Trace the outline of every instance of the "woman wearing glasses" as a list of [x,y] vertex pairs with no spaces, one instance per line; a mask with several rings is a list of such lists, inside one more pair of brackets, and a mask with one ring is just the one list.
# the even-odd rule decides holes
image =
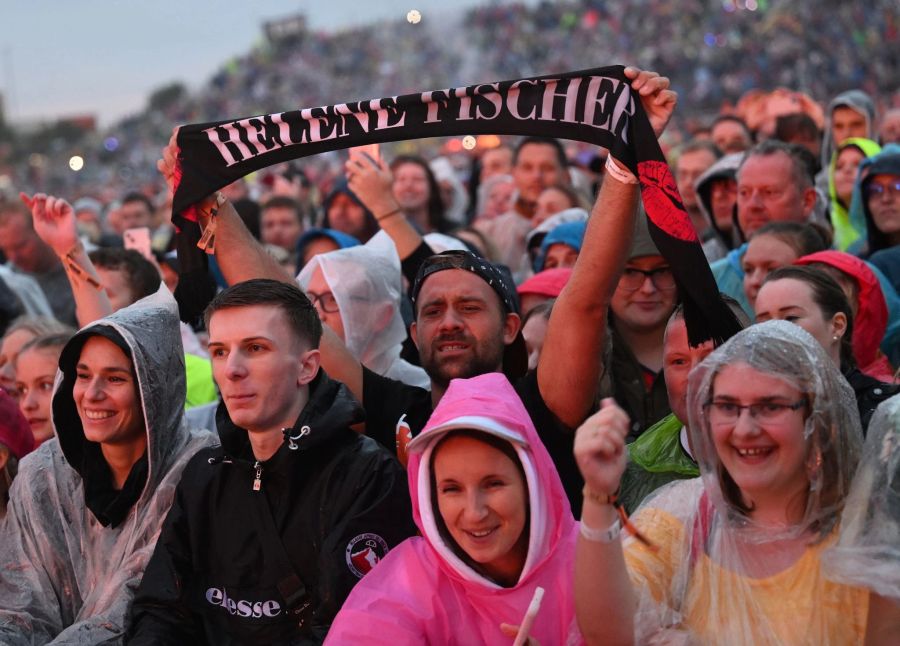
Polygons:
[[609,372],[612,383],[612,395],[628,414],[632,421],[628,442],[633,441],[648,428],[671,412],[662,371],[664,338],[666,325],[678,302],[678,292],[668,261],[664,258],[651,240],[644,215],[640,213],[636,218],[632,247],[610,302],[610,325],[612,344],[612,353]]
[[821,573],[821,555],[836,539],[838,520],[860,452],[861,434],[851,391],[816,339],[799,327],[779,320],[745,329],[709,356],[690,376],[689,408],[692,450],[700,466],[701,478],[677,482],[647,500],[631,519],[647,543],[630,538],[619,542],[617,513],[608,498],[616,491],[625,463],[623,440],[627,432],[627,417],[614,406],[607,406],[578,429],[574,451],[585,480],[585,501],[576,560],[576,611],[581,629],[589,643],[647,643],[668,639],[665,643],[792,644],[861,644],[866,621],[867,592],[825,580]]
[[850,249],[865,257],[880,250],[900,246],[900,145],[888,144],[878,154],[864,160],[860,165],[858,184],[859,190],[854,192],[850,215],[853,227],[866,232],[863,246]]

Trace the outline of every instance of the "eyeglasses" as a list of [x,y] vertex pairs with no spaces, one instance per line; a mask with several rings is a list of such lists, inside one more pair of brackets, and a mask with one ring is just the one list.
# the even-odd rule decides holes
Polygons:
[[896,198],[900,197],[900,179],[891,182],[886,185],[873,182],[868,183],[865,187],[866,199],[877,198],[887,193],[892,196],[890,197]]
[[338,313],[339,309],[338,304],[332,292],[327,292],[319,294],[313,292],[307,291],[306,295],[314,306],[318,303],[322,311],[326,313]]
[[661,290],[668,290],[672,289],[676,286],[675,279],[670,267],[662,267],[651,270],[643,270],[635,268],[625,268],[618,283],[619,287],[627,291],[635,291],[641,288],[648,277],[656,289]]
[[744,405],[729,401],[714,401],[704,404],[710,423],[716,425],[732,424],[737,422],[743,410],[747,409],[754,420],[764,423],[778,423],[784,421],[791,411],[795,411],[807,405],[807,400],[804,398],[792,403],[772,401],[765,401]]

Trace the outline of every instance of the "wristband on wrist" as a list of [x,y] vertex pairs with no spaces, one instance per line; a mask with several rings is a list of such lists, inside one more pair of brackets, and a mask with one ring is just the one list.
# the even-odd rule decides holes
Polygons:
[[619,516],[616,516],[612,524],[605,530],[594,529],[586,525],[583,520],[579,524],[580,534],[588,541],[608,544],[613,542],[620,536],[622,528],[622,524]]
[[618,492],[611,494],[598,494],[585,485],[582,492],[585,501],[601,506],[610,505],[614,507],[618,515],[616,521],[607,530],[598,530],[588,527],[581,523],[581,534],[589,541],[608,543],[617,538],[623,528],[631,535],[652,551],[659,549],[650,541],[631,523],[625,510],[618,498]]
[[376,218],[377,221],[380,222],[384,220],[399,214],[402,210],[398,207]]
[[621,167],[614,159],[611,154],[607,156],[605,166],[606,172],[615,179],[620,182],[627,184],[638,184],[638,180],[632,172],[626,168]]

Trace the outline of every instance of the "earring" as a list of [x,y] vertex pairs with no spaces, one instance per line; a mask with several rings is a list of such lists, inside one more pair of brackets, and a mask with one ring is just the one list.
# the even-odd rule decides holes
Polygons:
[[834,335],[833,338],[834,341],[838,341],[840,338],[838,335]]

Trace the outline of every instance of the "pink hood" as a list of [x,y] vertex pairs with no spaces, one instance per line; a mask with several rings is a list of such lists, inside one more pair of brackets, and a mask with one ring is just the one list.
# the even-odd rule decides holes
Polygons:
[[[577,528],[565,492],[554,465],[518,395],[504,375],[494,372],[466,380],[453,380],[422,433],[410,444],[408,474],[415,521],[424,537],[410,538],[396,548],[356,586],[332,625],[327,644],[371,643],[398,644],[413,643],[450,644],[504,644],[513,641],[500,632],[500,623],[520,624],[537,586],[545,589],[544,599],[531,634],[542,644],[582,643],[574,618],[573,573]],[[504,588],[480,574],[459,559],[438,533],[431,502],[430,456],[435,443],[446,431],[459,428],[483,430],[507,439],[513,444],[525,471],[528,486],[530,510],[529,549],[522,575],[514,587]]]
[[891,383],[893,370],[883,357],[878,354],[879,347],[887,329],[888,321],[888,307],[878,278],[865,261],[845,252],[829,250],[806,255],[794,262],[799,265],[822,263],[835,268],[852,278],[858,287],[858,310],[854,320],[852,344],[854,357],[860,370],[874,377]]

